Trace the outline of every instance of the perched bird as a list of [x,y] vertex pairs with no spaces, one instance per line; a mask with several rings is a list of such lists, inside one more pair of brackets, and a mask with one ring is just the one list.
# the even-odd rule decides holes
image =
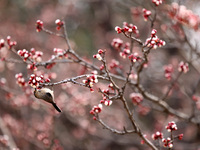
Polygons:
[[52,104],[57,111],[60,112],[61,112],[60,108],[57,106],[54,100],[54,94],[52,90],[48,88],[44,88],[38,89],[35,88],[34,92],[34,96],[39,99],[42,99],[47,102]]

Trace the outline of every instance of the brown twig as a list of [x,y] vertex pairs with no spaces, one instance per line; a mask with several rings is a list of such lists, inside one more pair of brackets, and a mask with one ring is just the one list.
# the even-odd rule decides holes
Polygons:
[[112,76],[111,76],[107,66],[106,64],[106,60],[104,58],[100,61],[103,63],[104,69],[109,80],[113,85],[116,90],[117,88],[118,93],[120,89],[118,85],[113,81]]
[[103,127],[103,128],[108,130],[112,132],[113,133],[121,135],[130,134],[135,133],[135,131],[133,130],[126,130],[125,127],[123,131],[121,131],[117,130],[110,127],[106,124],[100,119],[98,113],[96,117],[97,119],[97,120]]
[[134,129],[136,133],[140,136],[142,140],[144,140],[145,143],[154,150],[158,150],[157,149],[153,143],[146,138],[139,127],[136,123],[136,122],[133,117],[133,114],[131,112],[126,100],[122,94],[121,99],[122,101],[125,109],[131,122]]
[[168,87],[168,89],[166,93],[164,95],[162,99],[163,101],[166,100],[166,99],[168,96],[170,92],[175,85],[182,74],[182,72],[179,72],[177,76],[171,83]]
[[132,40],[137,42],[138,44],[143,46],[143,42],[141,40],[134,37],[125,33],[125,32],[122,33],[128,38],[132,39]]
[[[78,85],[87,87],[87,85],[83,83],[77,82],[76,80],[90,76],[94,75],[92,74],[85,74],[83,75],[78,76],[71,78],[62,80],[58,82],[52,83],[41,83],[41,85],[48,86],[54,86],[62,84],[72,82],[70,83],[77,84]],[[99,79],[106,80],[110,81],[109,80],[108,78],[103,76],[97,75],[98,80]]]

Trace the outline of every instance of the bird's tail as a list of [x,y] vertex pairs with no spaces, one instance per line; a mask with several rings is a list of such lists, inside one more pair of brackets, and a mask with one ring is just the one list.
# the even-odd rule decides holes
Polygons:
[[62,112],[60,108],[55,104],[57,103],[52,103],[52,104],[54,107],[58,112]]

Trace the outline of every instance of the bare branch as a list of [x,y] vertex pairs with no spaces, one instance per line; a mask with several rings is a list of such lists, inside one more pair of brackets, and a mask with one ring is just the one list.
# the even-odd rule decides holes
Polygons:
[[163,96],[162,100],[166,100],[167,97],[174,86],[176,84],[182,73],[183,72],[179,72],[179,74],[177,76],[171,83],[168,87],[168,89],[164,96]]
[[123,131],[121,131],[117,130],[110,127],[101,120],[97,114],[97,118],[96,116],[98,122],[103,126],[103,128],[108,130],[116,134],[122,135],[127,134],[135,133],[135,131],[133,130],[126,130],[125,127]]

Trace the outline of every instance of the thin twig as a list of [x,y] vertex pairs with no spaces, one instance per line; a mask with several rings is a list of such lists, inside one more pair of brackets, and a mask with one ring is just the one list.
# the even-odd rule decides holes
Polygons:
[[4,62],[13,63],[18,63],[21,64],[26,62],[15,59],[5,59],[7,58],[3,59]]
[[123,33],[126,37],[131,39],[137,42],[138,44],[143,46],[143,42],[141,40],[129,35],[124,32]]
[[174,82],[170,82],[172,83],[168,86],[168,89],[164,96],[163,96],[162,100],[166,100],[166,99],[168,96],[170,92],[177,82],[180,77],[182,73],[183,72],[179,72],[177,76],[173,81]]
[[100,60],[102,61],[104,68],[105,71],[109,80],[113,85],[115,89],[117,89],[118,92],[119,90],[120,89],[118,85],[113,81],[112,76],[110,76],[110,73],[106,64],[106,60],[104,59]]
[[136,133],[143,139],[141,140],[144,140],[146,144],[154,150],[158,150],[157,149],[152,142],[147,139],[142,132],[138,125],[137,126],[135,119],[134,121],[133,114],[131,112],[126,100],[123,95],[121,98],[121,99],[123,103],[125,109],[132,124]]
[[129,68],[129,72],[127,74],[126,80],[124,84],[121,89],[122,89],[122,93],[126,92],[125,91],[126,86],[129,82],[129,78],[131,74],[133,67],[133,62],[131,62],[131,64]]
[[141,86],[143,85],[138,85],[137,87],[140,92],[144,97],[145,98],[151,101],[159,106],[164,109],[163,112],[168,113],[172,115],[178,117],[176,118],[184,119],[186,121],[190,121],[190,122],[195,124],[199,124],[199,121],[194,119],[190,120],[189,118],[190,118],[187,114],[177,111],[169,106],[166,102],[152,94],[151,94],[144,90],[145,89]]
[[[104,96],[110,100],[116,100],[120,98],[120,96],[118,94],[114,93],[109,93],[109,95],[105,93],[99,88],[99,92],[104,95]],[[108,96],[110,95],[115,95],[113,96]]]
[[68,49],[72,49],[71,45],[70,44],[68,35],[66,27],[66,24],[64,20],[63,22],[64,36],[65,40],[68,46]]
[[46,33],[49,33],[47,34],[53,35],[59,37],[64,38],[66,37],[62,34],[59,34],[51,31],[43,27],[42,30],[43,31]]
[[157,16],[157,8],[158,7],[154,6],[154,10],[155,10],[153,18],[149,21],[151,21],[151,29],[152,29],[156,20]]
[[[41,85],[48,86],[55,86],[61,84],[68,83],[69,82],[80,85],[81,86],[86,86],[87,88],[86,84],[78,82],[76,80],[90,76],[94,75],[92,74],[85,74],[83,75],[78,76],[71,78],[62,80],[58,82],[52,83],[41,83]],[[108,78],[103,76],[97,75],[97,78],[99,79],[106,80],[110,80]]]
[[136,132],[133,130],[126,130],[125,127],[123,131],[121,131],[117,130],[110,127],[101,120],[97,114],[97,118],[96,116],[98,122],[105,128],[103,129],[106,129],[112,132],[113,133],[121,135],[129,134],[134,133]]

